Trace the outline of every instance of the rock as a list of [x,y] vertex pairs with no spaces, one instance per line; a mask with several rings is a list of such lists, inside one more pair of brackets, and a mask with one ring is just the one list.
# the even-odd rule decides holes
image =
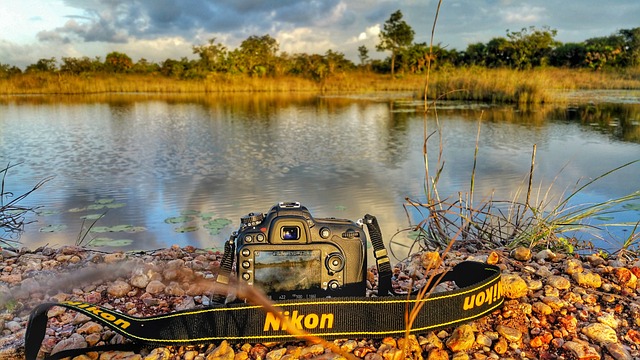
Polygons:
[[171,359],[171,352],[166,348],[156,348],[151,351],[148,355],[144,357],[144,360],[167,360]]
[[573,279],[581,286],[584,286],[593,288],[597,288],[601,287],[602,283],[602,279],[598,274],[588,271],[583,271],[585,272],[580,272],[572,274]]
[[572,286],[571,285],[570,281],[566,278],[561,276],[550,276],[547,280],[547,284],[559,290],[564,290],[568,289]]
[[109,264],[121,261],[127,258],[125,254],[121,252],[105,254],[103,259],[104,263]]
[[546,261],[551,261],[555,260],[557,256],[552,250],[548,249],[544,249],[535,254],[535,259],[539,261],[543,260]]
[[522,337],[522,332],[516,329],[506,326],[500,324],[496,326],[496,331],[508,341],[511,342],[515,342],[519,341]]
[[446,342],[447,347],[454,352],[465,351],[471,348],[475,341],[475,337],[472,329],[470,325],[465,324],[456,328]]
[[436,267],[439,263],[441,259],[440,258],[440,254],[437,252],[424,252],[421,256],[420,258],[422,266],[426,269],[435,269]]
[[608,352],[612,355],[614,359],[619,360],[632,360],[633,358],[629,352],[622,344],[609,342],[610,343],[605,343],[604,345]]
[[160,281],[156,280],[151,280],[146,287],[146,292],[150,294],[155,295],[159,294],[165,290],[166,286]]
[[131,277],[130,282],[132,286],[143,289],[147,286],[150,280],[148,276],[145,274],[136,274]]
[[584,270],[581,261],[577,259],[568,259],[565,263],[565,273],[569,275],[571,275],[582,272]]
[[68,338],[62,340],[55,345],[52,350],[51,354],[54,354],[64,350],[75,349],[79,349],[86,348],[88,345],[83,336],[79,334],[75,333]]
[[111,296],[117,298],[124,297],[130,290],[131,292],[131,287],[129,283],[126,282],[121,280],[118,280],[113,283],[107,288],[107,293]]
[[548,305],[542,302],[538,301],[532,304],[532,309],[535,313],[545,316],[543,315],[548,315],[552,313],[553,309]]
[[435,348],[428,352],[427,360],[449,360],[449,355],[446,350],[442,349]]
[[614,275],[618,281],[619,284],[629,287],[636,290],[637,284],[638,277],[630,270],[626,268],[616,268],[614,271]]
[[614,329],[617,329],[619,325],[619,322],[613,314],[605,312],[604,312],[599,316],[598,315],[597,320],[601,323],[606,325]]
[[617,334],[614,329],[607,325],[600,323],[592,323],[584,327],[583,327],[581,332],[585,335],[590,339],[595,341],[599,343],[614,342],[618,342]]
[[511,256],[515,259],[521,261],[527,261],[531,259],[532,258],[532,254],[530,249],[526,247],[520,246],[516,248],[511,252]]
[[286,348],[283,348],[274,350],[268,352],[266,356],[266,360],[280,360],[285,354],[287,350]]
[[585,343],[574,341],[568,341],[564,343],[563,348],[573,353],[578,359],[583,360],[599,360],[600,356],[597,351],[597,350]]
[[232,347],[226,342],[228,341],[223,341],[219,346],[214,349],[208,354],[206,355],[205,360],[234,360],[235,354]]
[[502,290],[504,296],[510,299],[517,299],[526,296],[528,292],[527,284],[519,275],[511,273],[504,273],[501,278]]
[[91,334],[100,332],[103,330],[103,326],[99,324],[92,321],[89,321],[80,327],[76,332],[80,334]]

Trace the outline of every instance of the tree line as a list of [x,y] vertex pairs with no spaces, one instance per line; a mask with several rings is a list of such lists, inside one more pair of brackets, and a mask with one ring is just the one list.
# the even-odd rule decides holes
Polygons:
[[359,64],[354,63],[341,52],[328,50],[323,54],[315,54],[279,52],[279,43],[269,35],[247,37],[237,49],[230,49],[213,37],[205,44],[192,46],[193,53],[197,58],[168,59],[158,63],[142,58],[135,63],[127,54],[115,51],[106,55],[105,59],[84,57],[63,57],[59,63],[55,57],[41,59],[22,70],[15,66],[0,63],[0,78],[6,78],[25,73],[36,73],[41,72],[76,75],[102,73],[109,74],[157,74],[178,79],[204,79],[211,73],[232,74],[241,74],[260,77],[289,75],[306,77],[319,81],[333,74],[357,70],[364,70],[379,73],[423,73],[430,62],[433,69],[444,68],[478,66],[490,68],[509,68],[521,70],[547,66],[555,67],[600,69],[635,67],[640,65],[640,27],[632,29],[622,29],[609,36],[591,38],[579,43],[562,43],[554,39],[558,31],[547,27],[537,28],[533,26],[516,31],[507,30],[506,36],[493,38],[488,43],[470,43],[464,51],[449,49],[438,44],[431,47],[425,43],[414,43],[415,31],[404,21],[402,12],[398,9],[386,20],[380,33],[376,51],[391,53],[387,58],[380,60],[370,58],[367,46],[358,47]]

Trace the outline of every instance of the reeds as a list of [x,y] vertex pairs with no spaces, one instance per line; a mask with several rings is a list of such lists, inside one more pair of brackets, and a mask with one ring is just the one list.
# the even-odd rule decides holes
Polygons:
[[22,194],[16,194],[5,189],[5,182],[8,171],[16,165],[9,164],[0,170],[0,245],[12,248],[19,243],[19,237],[24,228],[26,222],[25,218],[27,214],[36,210],[36,208],[23,206],[19,203],[23,200],[30,194],[45,184],[49,178],[43,180],[38,183],[30,190]]
[[25,73],[0,80],[0,95],[23,94],[91,94],[114,93],[198,93],[203,94],[241,92],[281,92],[285,93],[302,92],[320,94],[390,92],[406,92],[415,93],[422,87],[430,100],[439,99],[476,101],[496,103],[534,104],[563,102],[562,92],[581,89],[640,89],[640,75],[631,68],[623,72],[603,71],[598,72],[579,69],[542,68],[522,71],[503,68],[495,69],[480,67],[439,68],[429,70],[429,87],[423,87],[425,74],[402,74],[395,78],[388,75],[362,71],[353,71],[333,74],[319,82],[299,76],[261,77],[252,77],[241,75],[211,73],[207,78],[187,80],[172,78],[157,74],[144,75],[136,74],[112,74],[73,75],[57,73]]

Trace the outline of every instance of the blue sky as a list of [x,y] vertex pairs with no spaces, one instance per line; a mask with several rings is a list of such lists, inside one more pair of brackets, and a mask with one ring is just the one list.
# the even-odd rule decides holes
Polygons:
[[[24,67],[42,58],[83,57],[102,57],[112,51],[125,52],[135,61],[141,58],[159,62],[169,58],[192,57],[192,45],[205,44],[211,37],[233,49],[249,36],[269,34],[279,42],[281,51],[324,54],[329,49],[343,53],[353,61],[357,61],[357,48],[364,44],[370,51],[370,56],[376,58],[388,55],[375,52],[379,29],[394,11],[401,10],[405,20],[416,32],[415,42],[429,42],[437,4],[435,0],[195,0],[0,0],[0,63]],[[577,0],[569,1],[545,0],[443,0],[435,35],[435,43],[463,51],[469,43],[486,42],[495,37],[505,36],[507,30],[517,30],[531,26],[548,26],[558,31],[556,39],[562,42],[578,42],[593,37],[610,35],[618,30],[640,27],[640,0]]]

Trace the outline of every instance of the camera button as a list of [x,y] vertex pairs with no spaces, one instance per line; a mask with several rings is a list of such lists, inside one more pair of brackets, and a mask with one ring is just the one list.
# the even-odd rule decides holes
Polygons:
[[329,271],[334,272],[338,272],[342,270],[343,269],[345,264],[343,255],[340,253],[335,252],[328,255],[325,261],[325,265]]
[[241,255],[247,257],[250,255],[250,250],[248,249],[244,249],[241,251]]
[[326,227],[322,227],[319,232],[320,236],[324,239],[326,239],[330,237],[331,233],[330,229]]
[[337,280],[332,280],[327,284],[327,288],[330,290],[335,290],[339,289],[340,286]]
[[242,276],[243,280],[247,281],[250,280],[251,276],[249,273],[243,273]]
[[245,270],[246,269],[250,268],[251,265],[249,261],[244,261],[242,262],[242,266]]
[[252,242],[253,240],[252,236],[248,234],[248,236],[247,234],[244,238],[244,241],[248,243]]
[[256,235],[256,240],[259,242],[263,242],[265,239],[265,235],[261,233],[260,233]]

